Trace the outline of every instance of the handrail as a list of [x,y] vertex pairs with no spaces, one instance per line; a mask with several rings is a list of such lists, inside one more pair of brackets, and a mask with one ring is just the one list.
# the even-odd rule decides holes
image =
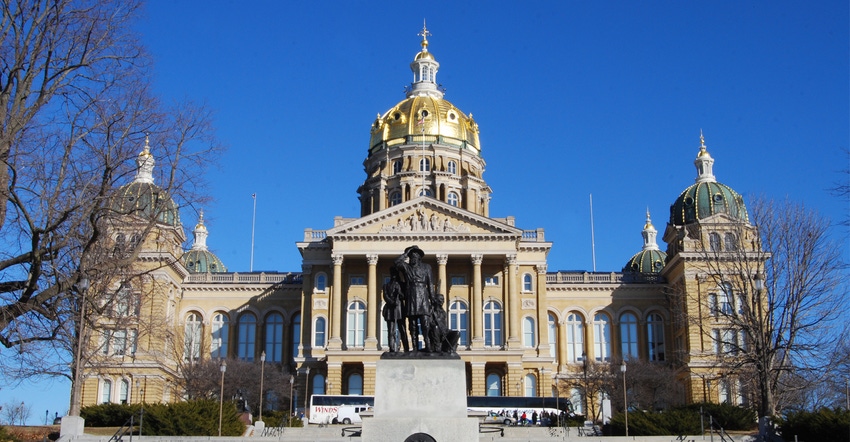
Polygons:
[[134,420],[135,414],[133,414],[125,424],[117,430],[115,434],[110,438],[108,442],[119,442],[123,441],[123,437],[129,433],[130,437],[129,440],[132,442],[132,431],[135,426]]

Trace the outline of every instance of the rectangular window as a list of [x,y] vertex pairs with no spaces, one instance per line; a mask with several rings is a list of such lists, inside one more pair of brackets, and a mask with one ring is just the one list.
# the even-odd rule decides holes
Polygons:
[[485,280],[485,286],[499,286],[499,276],[495,275],[484,278],[486,279]]
[[113,355],[124,355],[127,347],[127,334],[126,330],[117,330],[113,332],[113,336],[112,345]]
[[365,280],[363,275],[351,275],[350,278],[350,285],[365,285]]
[[464,285],[466,284],[465,277],[464,275],[452,275],[450,281],[451,281],[451,285]]

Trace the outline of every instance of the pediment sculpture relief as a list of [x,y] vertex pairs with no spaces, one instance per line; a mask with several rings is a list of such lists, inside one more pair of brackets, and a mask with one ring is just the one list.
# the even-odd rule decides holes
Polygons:
[[405,233],[410,232],[448,232],[465,233],[470,232],[470,227],[463,223],[454,225],[449,217],[441,216],[433,211],[429,217],[424,210],[420,209],[406,217],[401,217],[394,223],[386,224],[382,224],[379,232],[386,233],[392,232],[397,233],[401,232]]

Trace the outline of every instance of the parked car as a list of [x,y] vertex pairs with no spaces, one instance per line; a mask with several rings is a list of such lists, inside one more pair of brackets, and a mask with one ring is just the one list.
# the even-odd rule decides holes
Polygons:
[[504,416],[491,411],[482,419],[482,423],[489,424],[497,424],[512,425],[516,422],[512,417],[508,416]]

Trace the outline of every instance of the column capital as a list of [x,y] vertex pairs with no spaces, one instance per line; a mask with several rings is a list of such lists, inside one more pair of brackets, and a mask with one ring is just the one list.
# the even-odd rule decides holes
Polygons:
[[473,254],[469,256],[473,265],[481,265],[483,261],[483,254]]
[[332,259],[334,265],[342,265],[343,261],[344,255],[335,253],[331,255],[331,259]]
[[302,273],[306,275],[311,274],[312,272],[312,264],[302,264]]
[[448,255],[446,254],[437,254],[436,257],[437,263],[440,265],[446,265],[448,260]]
[[513,266],[517,265],[517,255],[515,254],[507,254],[505,260],[506,258],[506,262],[509,266]]
[[547,264],[537,264],[535,267],[538,274],[544,274],[547,272],[548,266]]
[[375,265],[378,263],[378,259],[379,259],[377,254],[367,254],[366,257],[367,263],[370,265]]

